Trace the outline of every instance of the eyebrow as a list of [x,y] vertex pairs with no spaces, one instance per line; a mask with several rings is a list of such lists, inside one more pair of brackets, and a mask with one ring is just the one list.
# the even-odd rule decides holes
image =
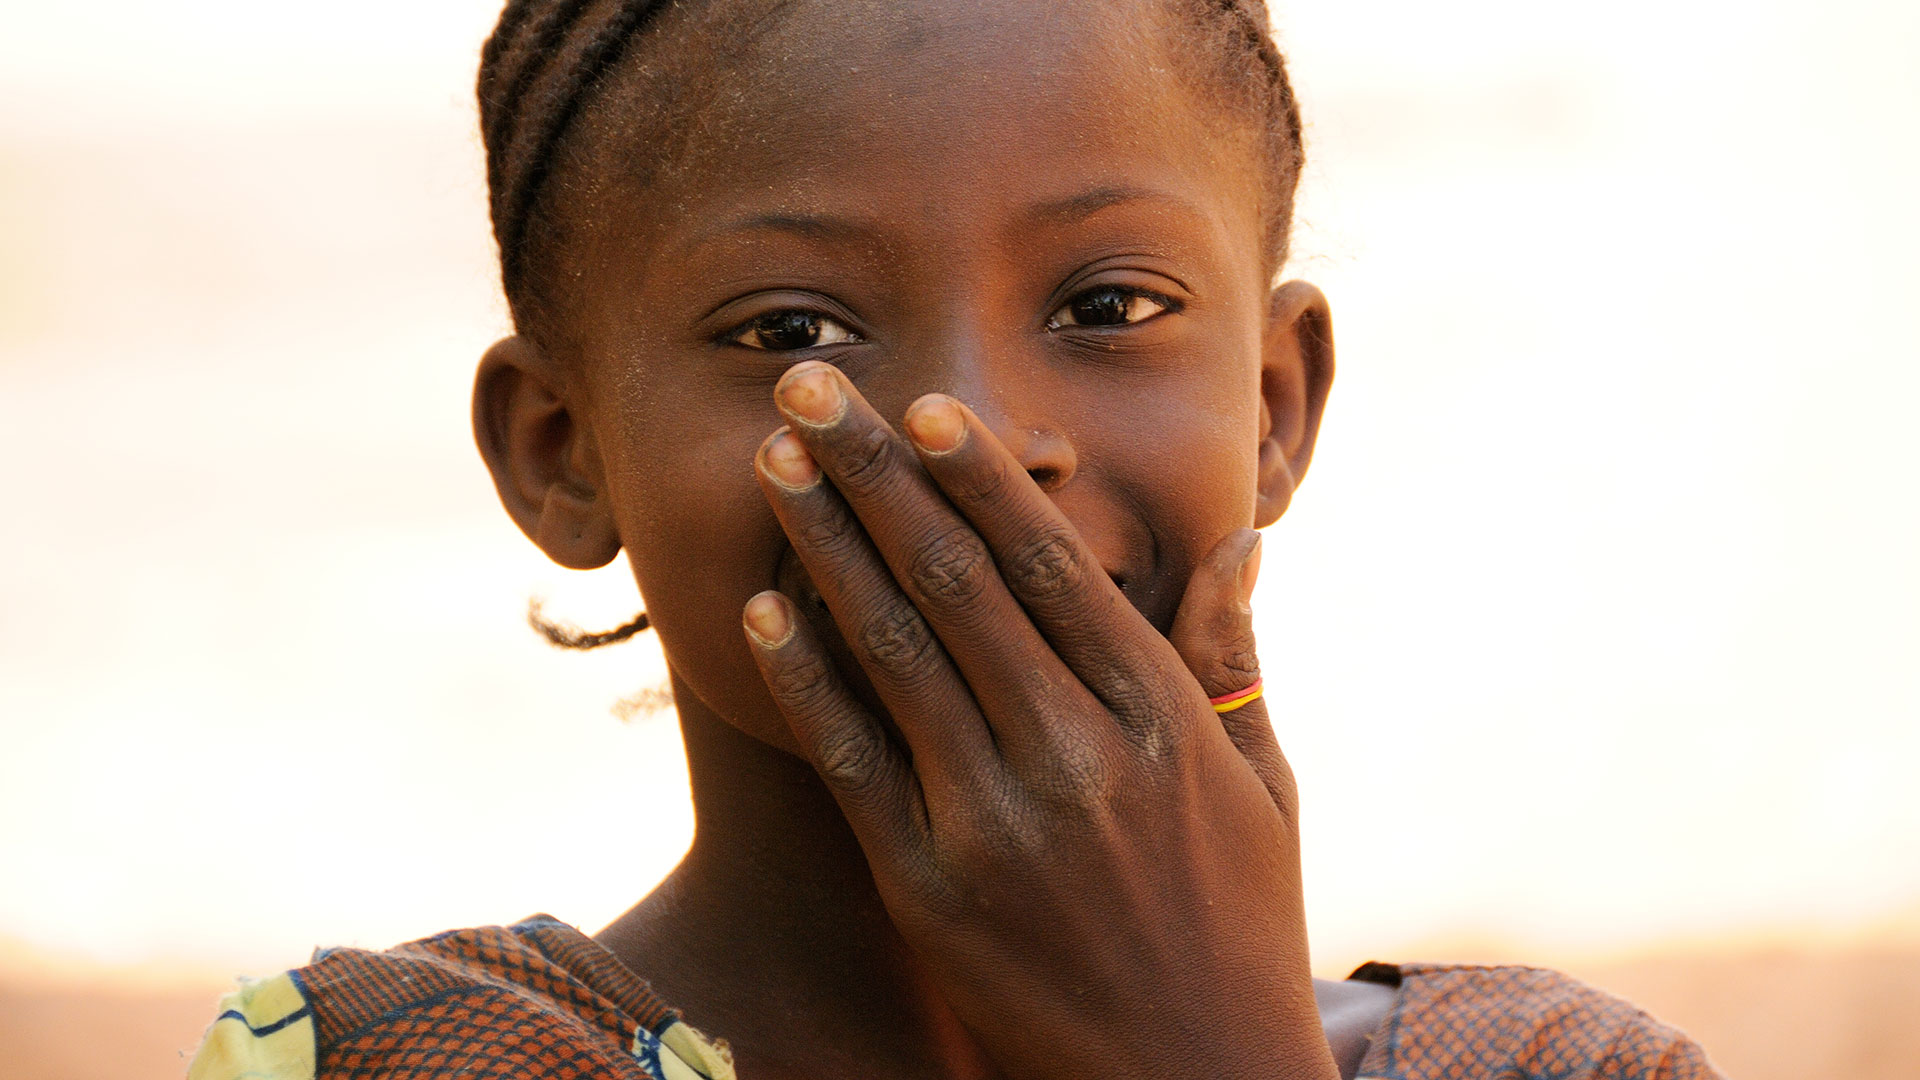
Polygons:
[[1151,189],[1119,186],[1097,188],[1062,199],[1039,203],[1029,208],[1023,216],[1033,221],[1061,224],[1075,224],[1100,211],[1119,204],[1141,201],[1164,203],[1196,215],[1198,211],[1189,203],[1169,193]]
[[700,231],[687,246],[692,247],[700,246],[720,237],[744,232],[763,231],[783,232],[813,240],[827,241],[872,236],[879,231],[875,226],[852,219],[811,213],[771,212],[730,220]]
[[[690,237],[686,249],[697,248],[724,236],[757,231],[783,232],[817,242],[876,237],[882,230],[878,225],[850,218],[802,212],[767,212],[721,222]],[[1034,204],[1022,213],[1022,218],[1037,224],[1073,225],[1109,207],[1132,202],[1152,202],[1164,204],[1196,216],[1201,216],[1193,205],[1172,194],[1152,189],[1122,186],[1106,186],[1091,189],[1068,197]]]

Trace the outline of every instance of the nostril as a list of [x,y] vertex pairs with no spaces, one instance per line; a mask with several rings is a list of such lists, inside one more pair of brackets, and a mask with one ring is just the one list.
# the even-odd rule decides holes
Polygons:
[[1070,482],[1076,471],[1077,457],[1072,443],[1055,432],[1040,428],[1018,428],[1010,426],[995,430],[1041,491],[1051,493],[1060,489]]

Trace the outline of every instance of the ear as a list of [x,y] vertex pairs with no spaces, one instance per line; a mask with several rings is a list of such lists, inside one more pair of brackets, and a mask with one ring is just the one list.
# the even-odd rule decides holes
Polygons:
[[1271,295],[1263,344],[1256,528],[1272,524],[1284,513],[1310,462],[1334,372],[1334,350],[1328,301],[1318,288],[1303,281],[1291,281],[1277,287]]
[[480,360],[473,395],[473,419],[476,441],[505,508],[524,533],[554,561],[572,569],[593,569],[609,563],[622,547],[605,493],[604,472],[590,429],[576,418],[563,395],[564,380],[556,365],[531,340],[514,335],[495,343]]

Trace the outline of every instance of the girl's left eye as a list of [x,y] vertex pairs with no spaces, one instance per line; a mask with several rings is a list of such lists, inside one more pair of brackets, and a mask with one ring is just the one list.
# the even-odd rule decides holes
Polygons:
[[758,316],[735,331],[726,340],[730,343],[764,351],[795,351],[828,345],[861,341],[859,336],[834,319],[815,312],[800,310],[781,310]]
[[1093,289],[1075,296],[1050,316],[1047,323],[1049,330],[1068,326],[1113,327],[1141,322],[1173,309],[1173,303],[1161,297],[1131,289],[1110,286]]

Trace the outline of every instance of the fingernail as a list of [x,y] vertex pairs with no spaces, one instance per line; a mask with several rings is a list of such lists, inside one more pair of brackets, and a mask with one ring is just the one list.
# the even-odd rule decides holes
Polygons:
[[746,605],[743,616],[744,626],[751,637],[763,648],[775,649],[785,644],[793,635],[793,627],[784,601],[778,592],[768,591],[754,596]]
[[806,490],[818,482],[820,475],[818,466],[806,448],[795,435],[784,429],[774,435],[768,443],[763,455],[767,472],[782,486],[795,491]]
[[916,444],[932,453],[939,454],[950,452],[958,447],[965,439],[967,433],[963,414],[956,401],[943,395],[929,395],[918,402],[908,412],[905,421],[909,434]]
[[845,410],[845,398],[841,391],[834,370],[823,364],[812,364],[786,376],[779,388],[780,400],[790,413],[812,425],[825,425],[838,420]]
[[1263,537],[1257,534],[1250,552],[1244,557],[1239,573],[1240,596],[1242,605],[1250,609],[1250,604],[1259,573],[1263,546]]

